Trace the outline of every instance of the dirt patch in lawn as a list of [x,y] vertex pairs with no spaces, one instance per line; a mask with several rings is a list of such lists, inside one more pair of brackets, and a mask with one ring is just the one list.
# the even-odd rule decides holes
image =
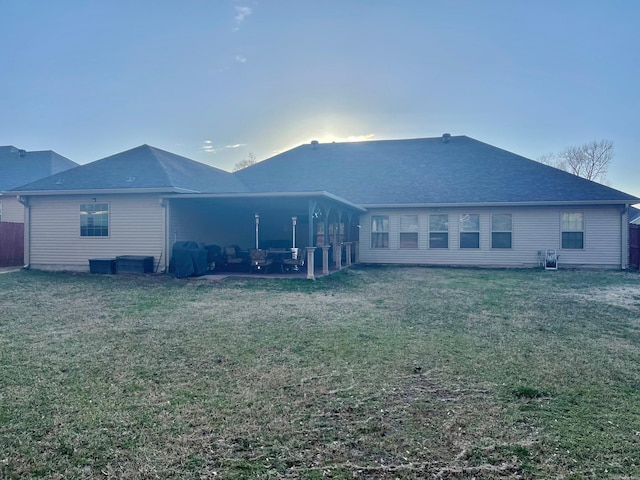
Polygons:
[[640,285],[636,286],[627,286],[618,285],[607,287],[595,287],[583,291],[567,293],[565,295],[582,299],[588,301],[593,301],[630,309],[635,310],[640,310]]

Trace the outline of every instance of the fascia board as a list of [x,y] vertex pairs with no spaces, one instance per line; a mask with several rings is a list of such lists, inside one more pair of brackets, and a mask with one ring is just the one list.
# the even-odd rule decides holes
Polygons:
[[343,198],[325,191],[306,191],[304,192],[256,192],[234,193],[201,193],[174,195],[167,194],[162,196],[164,198],[221,198],[245,198],[249,199],[253,198],[257,199],[262,198],[308,198],[322,197],[342,204],[360,212],[367,211],[362,206],[355,204]]

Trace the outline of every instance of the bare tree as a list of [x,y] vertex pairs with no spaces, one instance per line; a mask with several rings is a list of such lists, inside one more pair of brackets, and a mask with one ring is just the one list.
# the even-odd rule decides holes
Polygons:
[[558,154],[550,154],[542,156],[537,161],[569,172],[573,174],[587,179],[604,183],[606,180],[606,176],[608,168],[614,155],[614,146],[612,141],[603,139],[599,141],[592,141],[579,146],[574,146],[568,147]]
[[608,167],[614,155],[614,149],[613,142],[609,140],[601,140],[589,142],[579,147],[570,147],[565,150],[562,155],[563,160],[565,161],[570,172],[590,180],[599,181],[604,181],[607,173]]
[[233,172],[235,172],[248,167],[257,163],[257,161],[255,155],[251,152],[250,151],[247,158],[242,160],[235,164],[233,168]]
[[537,161],[546,165],[554,167],[562,170],[567,171],[566,162],[560,158],[559,154],[555,153],[549,153],[538,158]]

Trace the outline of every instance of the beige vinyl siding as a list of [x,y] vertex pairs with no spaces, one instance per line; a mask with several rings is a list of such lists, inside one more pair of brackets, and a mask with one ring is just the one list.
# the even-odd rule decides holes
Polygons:
[[[375,209],[362,216],[360,223],[360,259],[361,263],[447,265],[458,266],[529,267],[539,265],[539,251],[556,248],[560,255],[560,266],[620,268],[621,258],[621,207],[607,207],[592,207],[568,208],[546,207],[480,208],[400,209]],[[560,217],[562,212],[583,212],[585,226],[583,250],[561,249]],[[491,249],[491,217],[492,213],[508,213],[512,215],[512,249]],[[475,213],[480,215],[480,248],[460,249],[459,244],[459,215]],[[449,249],[429,249],[429,214],[449,214]],[[419,225],[418,249],[399,249],[399,218],[405,214],[417,214]],[[389,249],[370,249],[371,215],[389,215]]]
[[[89,270],[89,258],[111,258],[121,255],[136,255],[153,256],[156,265],[160,262],[164,263],[163,241],[164,237],[164,210],[157,195],[96,195],[92,196],[66,196],[30,197],[31,218],[30,223],[30,264],[33,269],[50,269]],[[109,237],[80,237],[80,204],[93,202],[94,197],[98,203],[109,203]]]
[[17,197],[6,196],[1,196],[0,201],[2,205],[2,222],[24,223],[24,208],[22,204],[18,201]]

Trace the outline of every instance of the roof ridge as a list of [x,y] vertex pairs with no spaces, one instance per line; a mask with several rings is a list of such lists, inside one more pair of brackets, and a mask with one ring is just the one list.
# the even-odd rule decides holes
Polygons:
[[155,148],[147,144],[142,144],[139,148],[145,148],[149,150],[153,157],[156,162],[160,168],[166,180],[168,185],[174,186],[174,180],[169,173],[164,161],[163,161],[158,157],[158,153]]
[[154,146],[146,144],[140,145],[148,148],[153,152],[156,157],[156,152],[160,152],[163,154],[175,157],[178,157],[193,164],[210,168],[226,174],[231,174],[231,172],[221,169],[212,165],[207,164],[176,153],[170,152]]

